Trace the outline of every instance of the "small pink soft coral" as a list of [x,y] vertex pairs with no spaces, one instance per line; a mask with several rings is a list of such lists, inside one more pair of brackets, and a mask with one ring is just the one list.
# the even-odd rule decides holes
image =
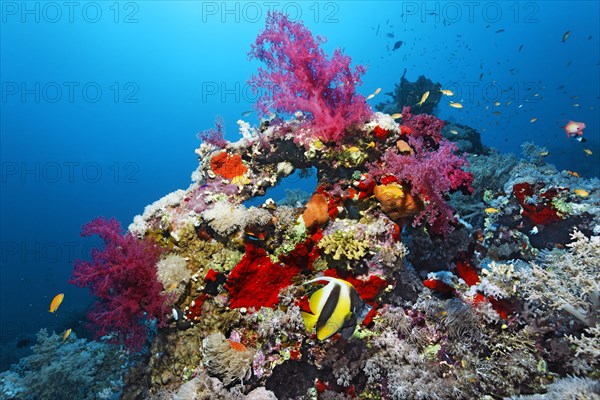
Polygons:
[[121,224],[115,219],[109,219],[100,217],[83,226],[81,236],[99,235],[104,243],[104,249],[92,249],[92,261],[76,260],[73,275],[69,282],[80,287],[89,287],[93,295],[99,298],[87,315],[98,338],[107,335],[113,335],[113,342],[124,345],[130,351],[139,351],[147,339],[148,328],[144,321],[156,319],[161,327],[166,322],[167,304],[168,298],[162,293],[163,287],[156,277],[156,264],[162,251],[150,238],[138,239],[130,233],[121,234]]
[[267,15],[265,30],[259,34],[249,53],[250,58],[258,59],[266,64],[267,69],[259,68],[258,76],[253,76],[249,83],[257,94],[260,88],[264,92],[259,98],[256,106],[259,111],[266,115],[271,108],[278,112],[290,114],[300,110],[309,116],[305,126],[307,134],[295,136],[299,142],[318,138],[323,141],[332,141],[340,145],[345,136],[345,128],[362,123],[370,117],[372,113],[363,96],[354,92],[356,85],[361,83],[360,78],[366,69],[359,65],[353,70],[350,66],[351,58],[343,55],[339,49],[335,50],[333,55],[330,59],[319,46],[326,40],[321,37],[314,38],[312,34],[301,22],[291,22],[285,14],[273,12]]
[[226,147],[228,143],[228,141],[224,139],[224,127],[225,125],[222,117],[218,116],[215,119],[215,127],[198,133],[198,136],[202,141],[215,146],[222,149]]
[[408,142],[415,151],[412,155],[401,154],[394,148],[388,149],[382,157],[383,164],[371,164],[369,174],[373,177],[394,176],[401,182],[408,185],[411,189],[411,193],[426,202],[426,208],[414,218],[413,226],[420,225],[425,217],[433,232],[437,234],[448,234],[452,229],[451,224],[454,220],[454,210],[447,204],[445,197],[449,192],[460,190],[467,193],[472,193],[471,185],[473,178],[472,173],[465,171],[464,167],[468,166],[467,160],[455,154],[457,149],[454,144],[442,138],[440,133],[445,123],[434,116],[422,114],[413,116],[406,107],[403,111],[403,125],[407,126],[412,130],[408,137]]

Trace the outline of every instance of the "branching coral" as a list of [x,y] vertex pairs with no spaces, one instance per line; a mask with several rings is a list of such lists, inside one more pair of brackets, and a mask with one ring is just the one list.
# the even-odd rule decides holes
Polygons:
[[[34,399],[39,400],[74,399],[88,400],[104,398],[113,398],[120,389],[121,383],[120,369],[114,367],[122,362],[123,355],[112,346],[98,342],[90,342],[84,339],[78,339],[74,333],[65,341],[57,334],[48,335],[47,330],[43,329],[37,333],[37,343],[32,346],[33,354],[22,359],[18,365],[14,365],[11,370],[0,374],[0,397],[4,399]],[[105,393],[108,397],[101,397],[100,393]]]
[[596,400],[600,399],[600,383],[596,380],[588,378],[566,377],[567,378],[562,378],[552,383],[547,386],[547,392],[543,394],[539,394],[516,396],[509,398],[512,400],[536,400],[559,399],[581,399]]
[[524,276],[525,281],[522,287],[528,301],[538,301],[545,306],[566,312],[588,326],[593,326],[599,321],[600,313],[600,272],[598,265],[600,258],[600,237],[596,236],[588,238],[576,229],[571,236],[573,242],[568,245],[569,250],[558,254],[550,253],[543,260],[543,268],[532,264],[530,273]]
[[293,22],[284,14],[277,12],[267,14],[267,27],[257,38],[249,54],[251,58],[255,58],[265,63],[267,69],[260,68],[258,74],[249,82],[255,90],[266,89],[257,102],[257,107],[263,114],[267,114],[271,108],[282,113],[292,114],[299,110],[310,115],[305,124],[307,138],[297,135],[296,140],[303,141],[311,138],[341,143],[346,134],[345,130],[352,125],[363,123],[372,113],[363,96],[355,92],[355,88],[365,70],[361,65],[353,70],[350,66],[350,58],[342,54],[338,48],[330,59],[320,47],[325,40],[321,37],[314,38],[311,32],[300,22]]
[[579,373],[586,372],[598,371],[600,368],[600,324],[595,325],[595,326],[587,328],[584,333],[578,338],[571,335],[567,336],[568,340],[574,345],[576,346],[576,353],[572,363],[575,371]]
[[333,234],[323,237],[319,243],[319,246],[325,254],[331,254],[334,260],[359,260],[366,256],[368,248],[367,242],[363,240],[358,240],[355,236],[354,232],[350,231],[337,230]]
[[82,230],[82,236],[99,235],[105,244],[103,250],[93,249],[91,261],[76,260],[71,283],[81,287],[88,287],[95,296],[99,298],[88,314],[98,338],[111,334],[113,342],[122,344],[132,351],[137,351],[144,345],[148,332],[148,328],[144,321],[156,319],[161,327],[165,325],[169,298],[163,292],[163,286],[157,279],[156,265],[161,254],[162,250],[148,238],[138,240],[131,232],[121,236],[121,224],[115,219],[98,218],[85,225]]
[[389,398],[397,400],[408,399],[435,398],[435,399],[466,398],[467,394],[451,373],[443,377],[444,366],[429,362],[424,355],[419,353],[417,349],[405,340],[401,340],[396,333],[386,329],[372,342],[376,353],[365,364],[364,371],[370,384],[383,381],[387,387],[385,391],[389,394]]

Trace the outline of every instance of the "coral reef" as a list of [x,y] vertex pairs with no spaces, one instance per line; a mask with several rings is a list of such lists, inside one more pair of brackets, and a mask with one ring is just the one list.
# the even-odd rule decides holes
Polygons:
[[119,368],[115,368],[123,363],[126,358],[124,353],[119,351],[116,347],[103,343],[78,338],[74,332],[66,340],[52,332],[50,336],[46,330],[42,328],[37,335],[37,342],[32,346],[33,354],[23,358],[9,370],[0,374],[0,397],[7,400],[16,399],[37,399],[41,400],[70,399],[90,400],[95,399],[112,399],[119,395],[123,384],[121,375],[123,371]]
[[[264,92],[256,105],[265,117],[256,128],[239,120],[241,140],[224,143],[221,121],[200,136],[205,140],[196,151],[199,163],[189,188],[172,193],[147,207],[122,236],[117,221],[100,219],[84,228],[84,235],[99,234],[106,244],[103,251],[95,250],[91,261],[77,261],[72,282],[93,290],[101,299],[90,315],[102,334],[144,355],[125,377],[124,399],[423,399],[522,398],[546,392],[550,395],[598,392],[598,311],[600,196],[599,181],[582,179],[548,165],[535,144],[524,145],[525,158],[518,160],[483,147],[477,131],[465,126],[449,124],[423,111],[432,110],[442,94],[440,86],[422,77],[413,85],[403,80],[396,90],[394,103],[380,108],[396,113],[403,104],[402,116],[371,112],[355,88],[364,69],[350,67],[350,59],[337,51],[329,58],[305,26],[279,13],[269,13],[266,29],[260,33],[249,55],[267,65],[250,81]],[[315,174],[317,185],[313,193],[289,192],[285,201],[255,199],[296,171]],[[303,316],[317,310],[323,326],[333,316],[344,321],[343,335],[337,322],[327,340],[306,329]],[[346,281],[350,285],[323,285],[323,276]],[[19,379],[15,371],[5,375],[6,385]],[[415,106],[424,90],[431,94],[419,108]]]

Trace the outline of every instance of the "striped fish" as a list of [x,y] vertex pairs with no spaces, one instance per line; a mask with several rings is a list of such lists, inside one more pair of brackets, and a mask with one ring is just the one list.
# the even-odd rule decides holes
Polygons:
[[352,336],[357,325],[367,315],[371,308],[359,296],[353,285],[346,281],[341,279],[329,277],[321,277],[309,281],[304,284],[308,284],[323,281],[328,282],[327,285],[319,289],[313,293],[309,300],[309,306],[312,313],[302,312],[302,315],[307,332],[312,332],[316,325],[317,340],[324,340],[339,332],[346,339]]

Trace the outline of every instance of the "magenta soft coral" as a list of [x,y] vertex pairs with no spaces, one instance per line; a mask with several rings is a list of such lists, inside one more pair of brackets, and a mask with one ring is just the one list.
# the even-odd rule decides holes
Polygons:
[[150,238],[138,239],[130,233],[121,234],[121,224],[115,219],[109,219],[100,217],[83,226],[81,236],[99,235],[104,243],[104,249],[93,249],[91,254],[92,260],[76,260],[73,275],[69,282],[80,287],[88,287],[99,300],[92,307],[88,314],[90,320],[98,338],[107,335],[112,335],[112,341],[125,347],[131,351],[139,351],[146,341],[148,330],[146,321],[156,319],[160,327],[166,322],[167,304],[168,298],[162,293],[163,287],[156,277],[156,264],[162,251]]
[[415,217],[414,226],[422,223],[425,217],[433,232],[439,234],[446,234],[452,230],[451,224],[454,220],[454,210],[447,204],[445,197],[449,192],[461,190],[467,193],[472,193],[471,184],[474,176],[463,168],[469,165],[465,159],[455,154],[457,149],[454,144],[442,138],[441,133],[444,123],[434,116],[422,114],[413,116],[407,107],[403,111],[403,125],[410,127],[412,133],[408,135],[408,142],[415,151],[414,155],[406,155],[399,153],[394,147],[387,150],[382,159],[384,165],[371,165],[369,173],[372,177],[378,178],[391,175],[411,187],[411,193],[425,201],[427,205],[423,211]]
[[334,51],[333,55],[330,59],[319,46],[326,40],[321,37],[314,38],[309,30],[301,22],[292,22],[285,14],[274,12],[268,14],[265,30],[259,34],[249,53],[250,58],[255,58],[265,63],[267,68],[259,68],[258,74],[249,81],[256,93],[262,92],[256,106],[259,111],[266,115],[271,108],[278,112],[290,114],[300,110],[309,116],[305,128],[310,128],[307,135],[296,135],[297,140],[304,141],[310,138],[318,138],[324,141],[333,141],[339,144],[345,136],[345,129],[350,126],[362,123],[370,117],[372,113],[363,96],[354,92],[365,69],[359,65],[353,70],[350,66],[351,59],[338,49]]
[[225,125],[222,117],[218,116],[215,119],[215,127],[208,130],[203,131],[198,134],[198,136],[202,141],[215,146],[222,149],[226,147],[228,143],[228,141],[224,139],[224,127]]

